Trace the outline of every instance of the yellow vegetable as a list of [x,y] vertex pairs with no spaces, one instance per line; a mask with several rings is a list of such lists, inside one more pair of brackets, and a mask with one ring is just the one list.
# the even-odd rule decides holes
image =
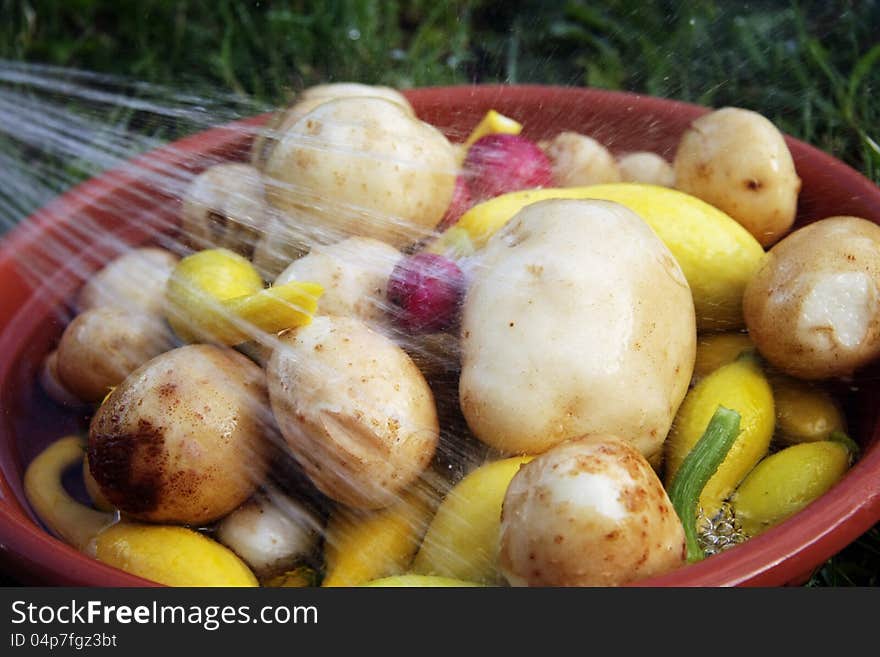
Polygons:
[[483,465],[466,476],[449,492],[439,507],[428,529],[413,563],[412,571],[418,574],[442,576],[474,582],[491,583],[502,581],[497,567],[502,503],[509,483],[522,465],[530,461],[532,456],[506,458]]
[[732,499],[735,515],[747,535],[754,536],[791,516],[828,491],[848,471],[850,452],[844,444],[831,441],[817,441],[790,446],[762,460],[743,481]]
[[405,572],[409,567],[429,520],[431,505],[424,491],[415,489],[405,493],[398,503],[381,510],[367,513],[358,513],[348,509],[341,508],[332,515],[328,523],[325,535],[325,562],[326,574],[322,583],[323,587],[356,586],[368,581]]
[[786,443],[797,443],[827,440],[834,431],[845,432],[846,428],[844,418],[840,410],[829,393],[815,385],[783,375],[775,375],[771,377],[776,409],[777,438]]
[[103,530],[96,539],[95,553],[98,560],[138,576],[170,586],[202,587],[207,586],[258,586],[257,579],[244,563],[229,549],[199,533],[185,527],[120,523]]
[[701,334],[698,338],[693,376],[693,382],[695,383],[721,367],[735,360],[742,352],[756,349],[747,334],[736,332]]
[[720,510],[722,502],[730,496],[745,476],[766,454],[773,434],[775,419],[773,394],[770,385],[754,358],[745,357],[723,366],[698,383],[686,396],[678,412],[666,444],[666,486],[670,485],[683,460],[705,431],[713,414],[719,405],[737,411],[741,417],[741,432],[715,474],[709,480],[700,496],[700,506],[705,517],[711,517]]
[[[780,373],[769,373],[768,377],[773,391],[776,416],[776,438],[786,443],[827,440],[833,431],[846,432],[845,419],[830,393],[815,385]],[[743,352],[755,349],[754,344],[746,333],[723,333],[705,334],[699,337],[693,376],[694,384],[719,368],[735,360]]]
[[263,584],[267,587],[300,588],[311,587],[315,586],[317,582],[317,573],[311,568],[307,566],[299,566],[292,569],[270,579]]
[[[265,289],[253,294],[224,301],[223,306],[247,325],[251,325],[261,331],[268,333],[276,333],[286,329],[308,324],[316,312],[318,301],[323,292],[323,287],[319,283],[295,281]],[[248,330],[246,325],[244,330],[239,329],[237,335],[231,333],[226,339],[227,344],[238,344],[252,337],[253,329]]]
[[74,500],[62,485],[62,476],[67,469],[82,463],[85,453],[86,441],[78,436],[67,436],[56,441],[50,445],[33,460],[26,470],[23,483],[26,496],[32,508],[47,527],[66,542],[81,551],[86,550],[99,532],[115,521],[115,515],[94,510]]
[[456,224],[440,236],[428,249],[432,252],[457,256],[468,255],[481,248],[492,235],[523,207],[535,202],[552,198],[584,199],[589,198],[618,202],[636,212],[647,222],[678,260],[693,293],[698,328],[702,330],[733,329],[743,326],[742,298],[745,287],[762,262],[765,252],[756,239],[742,226],[726,214],[693,196],[665,187],[633,183],[617,183],[582,187],[530,190],[505,194],[476,205],[466,212]]
[[452,578],[441,577],[410,574],[394,576],[368,581],[361,586],[370,587],[479,587],[484,585],[473,582],[464,581]]
[[317,302],[324,290],[318,283],[292,282],[264,290],[261,276],[248,260],[226,249],[211,249],[198,252],[181,260],[172,273],[167,286],[167,319],[177,335],[185,341],[209,340],[227,345],[235,345],[252,338],[255,331],[273,333],[309,323],[317,308]]
[[482,137],[492,134],[506,134],[519,135],[522,129],[522,125],[516,121],[493,110],[489,110],[470,134],[463,145],[465,150]]
[[50,445],[30,464],[25,474],[24,483],[27,498],[37,515],[50,529],[75,548],[94,554],[98,560],[144,578],[172,586],[257,586],[257,580],[244,563],[232,552],[218,543],[194,531],[181,527],[117,523],[115,514],[99,512],[75,501],[63,488],[62,477],[66,469],[82,463],[86,441],[76,436],[67,436]]

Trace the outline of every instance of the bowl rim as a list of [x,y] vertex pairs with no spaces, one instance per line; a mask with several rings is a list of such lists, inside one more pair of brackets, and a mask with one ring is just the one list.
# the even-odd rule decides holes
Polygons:
[[[804,562],[820,563],[839,551],[880,520],[880,422],[876,422],[870,440],[871,447],[838,484],[820,498],[784,522],[735,548],[666,574],[632,583],[638,587],[778,586],[804,577]],[[154,167],[179,166],[208,152],[222,153],[246,131],[253,131],[271,115],[265,113],[208,129],[163,145],[75,186],[11,228],[0,240],[0,271],[18,282],[18,294],[0,299],[0,310],[16,310],[11,316],[0,315],[0,381],[8,375],[14,359],[6,356],[10,341],[6,329],[27,306],[26,282],[17,272],[16,255],[34,247],[36,241],[100,198],[117,193],[138,178],[133,172]],[[22,505],[8,483],[5,472],[0,469],[0,553],[34,579],[77,586],[162,586],[156,583],[111,567],[74,549],[27,518],[34,517],[26,505]],[[713,109],[706,106],[630,92],[552,85],[455,85],[404,89],[405,96],[417,106],[442,103],[447,94],[479,102],[534,102],[536,95],[546,104],[561,98],[616,104],[630,102],[641,111],[665,115],[676,111],[691,120]],[[829,154],[789,135],[784,135],[795,159],[807,158],[825,169],[845,177],[855,193],[875,198],[880,209],[880,189],[859,172]],[[809,524],[814,527],[807,539],[797,531]]]

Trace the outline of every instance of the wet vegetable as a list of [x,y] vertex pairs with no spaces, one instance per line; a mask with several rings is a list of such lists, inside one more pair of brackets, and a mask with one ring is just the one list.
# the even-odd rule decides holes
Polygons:
[[336,501],[357,508],[380,508],[394,504],[398,494],[415,481],[433,458],[439,435],[439,426],[433,393],[418,368],[404,351],[388,338],[353,318],[318,316],[309,325],[282,334],[267,366],[269,389],[273,413],[292,453],[317,488]]
[[343,508],[338,508],[330,518],[325,535],[325,574],[322,587],[357,586],[376,579],[405,573],[409,568],[427,526],[433,505],[425,491],[416,489],[405,492],[396,503],[386,508],[369,512],[358,512]]
[[463,273],[455,262],[437,254],[418,253],[399,262],[392,271],[388,284],[388,299],[392,306],[392,314],[397,324],[407,331],[414,333],[444,331],[456,322],[466,285]]
[[564,440],[585,433],[609,433],[627,437],[648,459],[660,452],[674,414],[686,392],[693,366],[696,337],[692,297],[679,265],[646,223],[630,210],[613,202],[585,200],[549,200],[529,205],[491,239],[481,254],[463,305],[461,329],[462,367],[459,388],[461,410],[476,438],[507,454],[539,453]]
[[687,544],[687,557],[689,562],[700,561],[704,556],[704,552],[698,541],[696,524],[699,513],[699,500],[706,485],[715,474],[725,459],[740,433],[740,415],[735,411],[718,406],[704,433],[687,455],[676,473],[668,490],[669,497],[683,525]]
[[683,527],[661,483],[647,460],[626,441],[614,436],[593,434],[561,443],[523,466],[513,478],[504,497],[501,523],[499,565],[506,579],[512,586],[613,586],[673,570],[683,564],[686,552]]
[[263,371],[248,358],[230,349],[207,345],[191,345],[171,350],[144,364],[117,386],[95,413],[90,424],[88,455],[91,472],[107,499],[130,518],[151,522],[201,525],[225,516],[249,498],[265,477],[269,442],[274,427],[269,412]]
[[788,231],[794,222],[801,182],[782,133],[765,117],[758,113],[740,108],[726,107],[697,118],[680,140],[674,159],[675,183],[678,188],[703,200],[731,216],[741,224],[764,246],[772,245]]
[[732,500],[737,518],[747,535],[754,536],[792,516],[825,493],[842,478],[848,469],[852,454],[845,443],[830,441],[816,441],[791,446],[767,457],[754,468],[738,488]]
[[682,464],[704,434],[717,408],[721,406],[739,413],[741,431],[723,461],[700,492],[699,509],[700,517],[711,518],[720,510],[724,500],[728,498],[747,474],[767,453],[775,426],[774,400],[770,384],[754,358],[744,357],[720,368],[702,380],[688,393],[677,414],[665,446],[665,480],[668,487],[672,485]]
[[840,216],[826,218],[798,229],[773,247],[745,290],[743,305],[750,336],[763,356],[775,367],[797,378],[813,380],[852,375],[856,369],[876,359],[880,351],[880,226],[859,217]]

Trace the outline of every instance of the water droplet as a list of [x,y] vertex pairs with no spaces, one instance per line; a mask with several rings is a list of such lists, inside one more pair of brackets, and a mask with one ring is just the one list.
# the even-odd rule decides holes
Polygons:
[[356,28],[350,28],[347,33],[348,38],[353,41],[356,41],[360,39],[361,35],[360,31]]

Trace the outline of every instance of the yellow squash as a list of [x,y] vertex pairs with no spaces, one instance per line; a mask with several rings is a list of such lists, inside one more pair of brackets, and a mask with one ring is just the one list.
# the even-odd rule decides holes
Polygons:
[[777,438],[782,442],[791,444],[796,443],[827,440],[834,431],[846,432],[846,428],[843,414],[829,393],[815,384],[802,381],[780,374],[774,374],[771,378],[776,406]]
[[408,492],[393,506],[373,512],[359,513],[346,509],[337,510],[330,518],[325,535],[325,566],[326,572],[322,585],[326,587],[347,586],[357,586],[371,580],[401,574],[408,569],[427,525],[432,506],[425,492],[418,488]]
[[825,493],[845,474],[849,467],[850,453],[845,445],[831,441],[816,441],[791,446],[763,459],[745,479],[739,487],[732,500],[735,515],[747,535],[754,536],[791,516]]
[[735,360],[741,353],[756,349],[747,333],[735,332],[722,332],[720,333],[709,333],[698,336],[695,362],[693,374],[693,382],[695,383],[721,367]]
[[497,568],[497,557],[502,503],[509,484],[521,466],[531,460],[531,456],[506,458],[486,464],[471,472],[450,491],[440,505],[427,531],[413,563],[412,571],[417,574],[432,575],[482,583],[496,583],[500,578]]
[[258,587],[258,581],[248,567],[229,549],[217,542],[193,530],[178,526],[144,525],[132,523],[119,523],[104,530],[97,537],[95,544],[95,555],[98,560],[138,576],[170,586],[185,587]]
[[262,277],[247,259],[226,249],[210,249],[195,253],[181,260],[175,268],[168,282],[166,296],[166,314],[169,323],[179,337],[188,342],[206,340],[228,345],[236,345],[253,338],[256,332],[273,334],[285,329],[308,324],[316,311],[318,300],[324,288],[316,283],[295,281],[263,290]]
[[668,489],[683,460],[703,434],[713,414],[719,405],[737,411],[741,417],[741,432],[714,475],[709,479],[700,496],[700,506],[704,515],[710,518],[720,510],[723,501],[730,496],[749,471],[766,455],[773,434],[775,421],[773,393],[769,383],[755,359],[747,356],[723,366],[699,382],[686,396],[676,415],[671,432],[665,444],[666,464],[666,484]]
[[468,255],[483,247],[488,239],[522,208],[532,203],[553,198],[608,200],[622,204],[639,214],[667,246],[679,263],[693,293],[698,328],[702,330],[733,329],[743,327],[742,296],[746,285],[757,270],[765,254],[763,248],[749,232],[727,214],[691,195],[665,187],[634,183],[616,183],[583,187],[529,190],[505,194],[476,205],[465,213],[458,222],[439,237],[428,249],[433,252],[457,256]]

